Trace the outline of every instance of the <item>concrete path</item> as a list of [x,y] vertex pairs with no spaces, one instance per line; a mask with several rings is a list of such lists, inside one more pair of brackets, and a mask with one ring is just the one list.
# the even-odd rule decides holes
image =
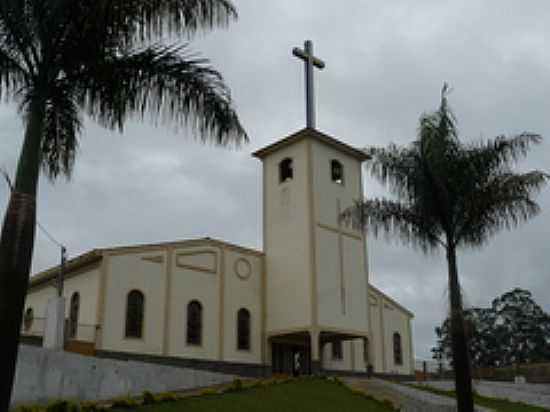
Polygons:
[[[473,381],[474,390],[480,395],[493,398],[505,399],[517,402],[523,402],[532,405],[550,409],[550,384],[517,384],[509,382],[477,381]],[[429,381],[423,383],[438,389],[449,390],[454,390],[454,381]]]
[[[345,383],[353,389],[361,391],[380,401],[389,400],[403,412],[456,412],[456,401],[451,398],[434,394],[424,391],[378,379],[350,378],[341,378]],[[481,412],[490,412],[493,410],[476,406],[475,410]]]

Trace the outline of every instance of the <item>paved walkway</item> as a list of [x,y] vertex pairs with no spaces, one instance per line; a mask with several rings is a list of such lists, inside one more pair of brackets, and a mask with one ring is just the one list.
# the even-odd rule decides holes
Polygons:
[[[539,406],[545,408],[550,408],[550,384],[517,384],[509,382],[479,381],[475,380],[473,382],[474,389],[481,395],[494,398],[507,399],[513,401],[526,403],[535,406]],[[454,390],[454,381],[429,381],[423,383],[438,389],[449,390]]]
[[[456,401],[451,398],[434,394],[428,392],[378,379],[350,378],[341,378],[345,383],[353,389],[361,391],[380,401],[389,400],[401,411],[406,412],[456,412]],[[492,410],[476,406],[475,410],[481,412],[489,412]]]

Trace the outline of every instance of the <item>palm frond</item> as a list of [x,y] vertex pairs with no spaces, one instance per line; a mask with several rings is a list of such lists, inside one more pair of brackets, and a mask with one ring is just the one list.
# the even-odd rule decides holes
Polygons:
[[0,98],[5,98],[7,99],[16,98],[31,82],[30,74],[23,68],[16,54],[5,47],[0,41]]
[[196,133],[201,141],[213,141],[218,145],[238,144],[247,140],[247,136],[232,105],[230,93],[219,73],[209,66],[207,60],[188,54],[184,54],[186,48],[155,45],[137,52],[121,56],[112,56],[107,59],[92,64],[87,72],[82,75],[80,104],[85,107],[90,115],[104,125],[122,129],[125,118],[132,114],[140,116],[151,115],[154,119],[173,120],[188,127]]
[[346,224],[358,229],[363,229],[368,228],[372,230],[372,234],[376,237],[383,233],[388,237],[391,235],[395,235],[405,244],[420,248],[425,252],[431,251],[444,244],[440,237],[441,232],[435,220],[427,220],[420,215],[413,208],[402,203],[384,199],[376,199],[359,201],[353,206],[347,209],[341,214],[340,219]]
[[30,74],[35,75],[37,66],[40,59],[40,55],[36,41],[35,32],[35,26],[33,18],[33,11],[34,3],[30,0],[2,0],[0,3],[0,41],[4,46],[4,50],[10,50],[10,55],[18,55],[24,64],[20,65]]
[[215,27],[225,26],[233,19],[237,19],[237,11],[231,2],[227,0],[99,0],[89,12],[88,24],[95,25],[99,30],[106,29],[127,44],[131,44],[135,40],[146,41],[157,40],[168,35],[191,35],[200,29],[209,30]]
[[509,230],[537,215],[540,211],[540,206],[531,198],[536,194],[546,185],[550,176],[540,171],[532,171],[523,174],[505,173],[495,176],[484,186],[473,191],[464,200],[460,218],[457,222],[456,242],[463,245],[476,247],[480,246],[491,236],[504,229]]
[[394,144],[390,144],[387,148],[371,147],[364,149],[364,152],[370,156],[366,163],[369,173],[382,184],[387,186],[395,194],[399,197],[408,196],[410,188],[414,181],[413,173],[417,169],[418,151],[417,147],[413,145],[409,147],[399,147]]
[[74,96],[74,91],[68,87],[57,87],[51,94],[46,104],[46,108],[44,124],[44,130],[41,145],[41,162],[42,168],[49,178],[53,180],[60,174],[70,177],[74,163],[76,152],[78,145],[78,138],[81,128],[81,121],[79,115],[79,108]]
[[478,174],[485,170],[486,173],[497,172],[508,169],[512,163],[527,155],[530,148],[534,145],[541,143],[542,137],[538,134],[525,132],[518,135],[507,137],[503,135],[499,136],[494,139],[490,139],[484,142],[475,143],[464,146],[464,152],[465,158],[471,168],[475,169]]

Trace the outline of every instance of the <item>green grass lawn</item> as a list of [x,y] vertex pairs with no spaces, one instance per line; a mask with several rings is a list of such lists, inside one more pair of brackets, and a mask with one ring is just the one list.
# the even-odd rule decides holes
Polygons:
[[[474,395],[474,401],[477,405],[487,407],[499,412],[543,412],[550,411],[550,409],[534,406],[527,405],[523,403],[485,397],[478,395]],[[456,396],[454,391],[447,391],[421,385],[410,385],[416,388],[441,395],[455,398]]]
[[[245,389],[238,392],[186,398],[175,402],[142,406],[136,409],[140,412],[214,412],[220,411],[260,412],[325,412],[351,412],[355,411],[368,412],[391,412],[391,408],[354,393],[346,387],[337,383],[319,379],[302,379],[294,381],[263,387]],[[112,409],[113,412],[128,412],[128,409]]]

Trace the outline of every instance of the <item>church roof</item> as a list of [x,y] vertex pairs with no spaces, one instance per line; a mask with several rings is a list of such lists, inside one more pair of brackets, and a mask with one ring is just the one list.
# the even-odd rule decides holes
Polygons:
[[[111,253],[118,254],[126,252],[144,251],[145,252],[151,249],[156,249],[169,246],[198,246],[206,244],[228,248],[263,256],[263,252],[250,248],[244,247],[228,242],[207,237],[202,238],[190,239],[185,240],[133,245],[94,249],[66,261],[65,270],[66,275],[74,274],[75,272],[79,273],[79,269],[98,263],[101,261],[105,253]],[[60,265],[57,265],[33,275],[30,280],[29,289],[46,284],[50,283],[55,280],[60,269]]]
[[304,139],[311,138],[346,153],[351,156],[361,161],[369,160],[369,156],[361,150],[355,148],[340,141],[313,128],[304,128],[274,143],[260,149],[253,153],[253,156],[261,159],[270,154],[280,149]]
[[379,289],[375,287],[370,283],[368,284],[370,291],[381,296],[387,301],[395,306],[407,314],[409,317],[414,318],[414,313],[409,310],[395,300]]

